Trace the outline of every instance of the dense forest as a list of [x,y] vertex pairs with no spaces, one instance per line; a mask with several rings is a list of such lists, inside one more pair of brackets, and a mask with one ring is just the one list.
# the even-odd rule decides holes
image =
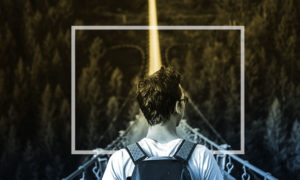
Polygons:
[[[83,162],[84,156],[71,155],[71,25],[148,25],[147,1],[129,0],[124,1],[94,0],[87,1],[69,0],[37,1],[4,0],[0,2],[0,142],[0,179],[59,179],[71,173]],[[300,172],[300,54],[297,50],[299,46],[300,33],[300,2],[293,0],[246,0],[242,1],[224,0],[201,1],[193,0],[166,0],[157,2],[158,25],[245,25],[245,99],[246,153],[241,157],[258,167],[281,179],[295,179]],[[83,31],[77,30],[76,38],[76,149],[91,149],[105,146],[118,136],[118,132],[126,128],[139,111],[135,98],[136,82],[147,73],[148,41],[148,31]],[[160,31],[162,61],[163,65],[173,65],[183,76],[183,87],[197,106],[205,115],[215,128],[234,149],[239,149],[240,105],[240,31]],[[188,122],[194,127],[198,127],[203,134],[218,143],[224,143],[213,135],[189,105],[187,111]]]

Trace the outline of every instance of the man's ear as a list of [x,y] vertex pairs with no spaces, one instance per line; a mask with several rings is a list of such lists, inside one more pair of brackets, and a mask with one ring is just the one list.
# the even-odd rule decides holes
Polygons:
[[176,101],[175,108],[175,112],[176,114],[180,114],[181,112],[181,106],[180,101]]

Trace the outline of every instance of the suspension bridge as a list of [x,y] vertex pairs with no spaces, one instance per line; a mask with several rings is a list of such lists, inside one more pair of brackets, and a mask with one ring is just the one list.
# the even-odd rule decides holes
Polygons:
[[[214,153],[215,158],[223,174],[225,180],[231,180],[239,179],[246,180],[255,179],[274,180],[278,179],[269,173],[262,170],[256,167],[247,161],[242,159],[236,155],[226,153],[226,150],[230,148],[230,145],[224,144],[219,145],[209,139],[200,133],[198,128],[193,128],[188,124],[187,120],[183,119],[180,123],[177,129],[178,136],[182,138],[190,141],[194,143],[201,144],[205,146],[210,150],[214,152],[225,152],[223,153]],[[103,152],[103,149],[97,149],[93,150],[96,154],[92,158],[80,166],[76,170],[63,180],[71,180],[80,178],[80,180],[89,179],[95,179],[100,180],[105,170],[105,168],[109,159],[110,155],[97,154],[99,152]],[[135,120],[131,121],[127,129],[119,132],[119,136],[113,141],[108,145],[104,149],[109,150],[118,150],[123,148],[132,143],[136,142],[145,136],[147,131],[147,123],[142,115],[138,114]]]
[[[213,151],[216,160],[223,174],[224,178],[229,180],[240,179],[246,180],[255,179],[276,180],[276,178],[269,173],[262,170],[232,153],[225,151],[231,148],[222,137],[209,122],[208,120],[191,100],[191,106],[199,116],[203,122],[207,125],[217,138],[221,140],[224,144],[219,145],[206,137],[200,133],[198,128],[194,128],[190,126],[187,120],[183,119],[177,128],[177,132],[178,136],[189,141],[206,146],[209,150]],[[106,167],[109,158],[111,154],[107,155],[102,155],[103,150],[118,150],[123,148],[130,144],[136,142],[145,137],[147,130],[147,123],[142,114],[137,114],[134,120],[130,121],[129,125],[126,130],[119,131],[119,136],[103,149],[99,148],[94,150],[95,154],[91,159],[79,166],[78,169],[62,180],[67,180],[78,179],[82,180],[87,179],[101,179]],[[156,2],[155,0],[148,0],[149,14],[149,26],[154,27],[154,28],[149,29],[149,54],[148,75],[151,75],[161,67],[161,63],[159,39],[159,33],[156,27],[157,27]],[[189,96],[187,92],[184,93]]]

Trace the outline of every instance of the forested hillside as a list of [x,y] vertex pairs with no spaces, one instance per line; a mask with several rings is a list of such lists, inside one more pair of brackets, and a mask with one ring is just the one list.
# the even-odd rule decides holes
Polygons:
[[[120,1],[101,0],[79,1],[63,0],[41,1],[1,0],[0,5],[0,143],[0,179],[57,179],[67,176],[81,164],[84,157],[71,155],[71,25],[148,25],[147,1],[130,0]],[[294,179],[300,172],[300,56],[299,50],[300,28],[300,2],[293,0],[246,0],[242,1],[224,0],[203,1],[195,0],[166,0],[157,2],[158,18],[158,25],[245,25],[245,109],[246,131],[246,153],[243,157],[253,164],[271,173],[281,179]],[[138,106],[135,99],[136,82],[146,74],[148,51],[148,31],[118,31],[112,32],[76,31],[76,149],[90,149],[105,146],[118,136],[118,131],[125,129],[138,112]],[[197,106],[205,115],[216,129],[234,149],[239,149],[240,125],[240,31],[161,31],[160,36],[163,65],[173,65],[183,76],[183,86]],[[187,118],[190,124],[199,128],[201,132],[218,143],[223,143],[213,135],[189,105],[187,111]]]

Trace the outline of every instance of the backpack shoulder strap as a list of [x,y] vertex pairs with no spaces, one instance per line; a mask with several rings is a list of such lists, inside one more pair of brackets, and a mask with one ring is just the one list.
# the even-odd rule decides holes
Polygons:
[[142,149],[138,143],[134,143],[134,144],[129,145],[125,148],[130,156],[130,157],[135,165],[136,165],[137,162],[144,160],[147,156],[146,154]]
[[197,144],[184,140],[183,140],[179,146],[175,154],[174,155],[175,158],[179,160],[181,160],[185,162],[187,162],[189,159],[191,155]]

